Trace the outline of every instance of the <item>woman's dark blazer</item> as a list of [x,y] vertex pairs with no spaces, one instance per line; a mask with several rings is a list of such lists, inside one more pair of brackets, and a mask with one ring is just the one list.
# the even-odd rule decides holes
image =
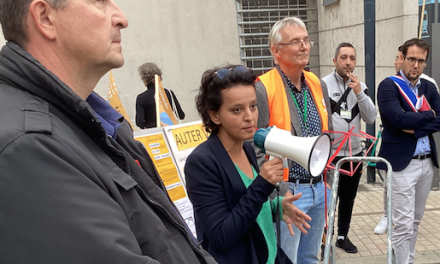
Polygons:
[[[247,189],[228,154],[217,135],[213,134],[203,143],[196,148],[188,158],[185,167],[186,185],[189,197],[193,205],[198,239],[206,250],[221,264],[242,264],[246,263],[253,264],[266,264],[268,256],[268,248],[263,234],[256,221],[257,217],[261,210],[263,203],[267,201],[270,194],[274,189],[273,185],[260,176],[255,178],[252,184]],[[249,143],[245,142],[243,147],[248,159],[255,169],[259,171],[254,150]]]

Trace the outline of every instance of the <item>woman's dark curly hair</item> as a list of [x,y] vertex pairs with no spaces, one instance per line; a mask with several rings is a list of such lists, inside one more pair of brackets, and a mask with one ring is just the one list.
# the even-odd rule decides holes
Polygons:
[[[255,81],[257,77],[252,70],[240,65],[227,65],[225,66],[207,70],[203,73],[198,95],[196,97],[196,107],[207,132],[214,134],[218,133],[218,125],[211,120],[208,111],[218,111],[223,103],[221,91],[238,85],[250,85],[254,86]],[[218,73],[219,69],[223,73],[228,71],[225,75]]]

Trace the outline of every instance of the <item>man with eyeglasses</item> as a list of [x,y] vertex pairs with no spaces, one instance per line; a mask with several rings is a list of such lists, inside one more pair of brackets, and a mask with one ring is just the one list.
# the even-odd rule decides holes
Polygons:
[[[434,166],[438,167],[436,148],[432,134],[440,130],[440,97],[434,85],[430,82],[420,77],[426,65],[429,52],[429,46],[424,40],[414,38],[407,41],[403,44],[400,57],[402,62],[401,69],[396,76],[388,77],[379,84],[377,99],[383,127],[382,141],[379,156],[388,160],[391,164],[393,169],[392,184],[393,231],[392,236],[392,241],[395,248],[397,263],[414,263],[415,246],[417,238],[418,228],[423,216],[434,172]],[[378,163],[376,167],[383,170],[387,169],[384,163]]]
[[[384,213],[380,221],[374,230],[374,233],[379,235],[384,234],[387,230],[387,225],[388,221],[387,216],[387,197],[386,176],[386,172],[382,170],[378,170],[384,180],[384,190],[383,195]],[[403,60],[404,62],[402,55],[402,46],[399,46],[395,59],[394,64],[396,72],[400,72],[402,66]],[[437,89],[437,91],[439,91],[438,86],[435,80],[427,75],[423,73],[420,76],[421,79],[425,79],[433,83]]]
[[[294,17],[288,17],[275,23],[269,35],[269,47],[275,62],[278,66],[260,77],[256,84],[257,100],[259,112],[258,127],[276,126],[287,131],[291,131],[292,135],[303,137],[318,136],[325,130],[331,128],[327,107],[330,103],[326,87],[313,73],[304,70],[309,61],[309,54],[313,42],[308,35],[305,24],[301,19]],[[301,234],[300,230],[294,226],[294,236],[290,236],[287,225],[281,222],[281,247],[293,263],[317,263],[325,221],[325,186],[322,175],[313,179],[306,169],[294,162],[289,160],[289,170],[285,171],[284,180],[289,182],[289,188],[292,193],[302,193],[302,197],[293,203],[301,210],[311,217],[310,228],[307,234]],[[260,164],[264,162],[264,156],[259,149],[256,149]]]
[[[403,61],[401,58],[402,52],[402,46],[399,46],[398,51],[395,58],[394,64],[396,72],[399,72],[401,68]],[[437,89],[437,92],[439,89],[437,84],[435,80],[436,79],[431,78],[431,77],[424,73],[423,72],[420,76],[420,78],[425,79],[433,83]]]
[[[335,131],[348,132],[354,127],[352,133],[358,134],[361,129],[361,119],[369,124],[373,124],[376,117],[376,108],[368,94],[368,89],[364,83],[360,81],[353,73],[356,66],[356,49],[349,43],[343,42],[337,46],[333,60],[335,67],[334,71],[322,79],[326,84],[328,88],[332,111],[332,120]],[[338,213],[338,234],[336,246],[343,249],[348,253],[356,253],[357,249],[347,236],[349,231],[353,207],[356,196],[359,183],[362,173],[362,163],[356,162],[352,164],[353,168],[357,168],[351,176],[340,173],[338,193],[339,198]],[[348,156],[363,156],[362,147],[360,143],[360,138],[352,136],[341,148],[333,162],[335,164],[341,159]],[[350,171],[351,163],[343,163],[342,170]],[[340,142],[337,144],[332,144],[333,152],[340,148]],[[336,134],[337,138],[341,134]]]

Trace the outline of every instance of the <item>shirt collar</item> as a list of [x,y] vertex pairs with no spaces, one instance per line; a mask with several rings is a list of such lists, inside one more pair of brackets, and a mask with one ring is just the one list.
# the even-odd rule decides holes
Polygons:
[[399,72],[402,77],[403,78],[405,82],[411,90],[417,89],[421,84],[420,79],[419,77],[417,80],[417,84],[416,82],[415,88],[413,84],[413,83],[408,80],[401,70]]
[[99,96],[93,92],[92,92],[86,100],[95,112],[96,117],[100,120],[107,134],[111,136],[115,140],[117,135],[117,130],[120,126],[123,120],[123,116],[118,112],[108,103]]
[[[338,74],[336,70],[334,70],[334,75],[338,82],[344,83],[344,80],[343,82],[343,77]],[[351,80],[349,77],[348,79],[345,83],[347,83],[351,82]]]
[[[295,86],[285,74],[281,69],[281,68],[278,67],[280,66],[277,66],[279,70],[280,71],[282,76],[286,81],[289,87],[296,92],[298,92],[297,86],[296,88]],[[305,76],[303,72],[301,74],[301,86],[304,86],[305,84]],[[291,85],[291,86],[289,85],[290,83]]]

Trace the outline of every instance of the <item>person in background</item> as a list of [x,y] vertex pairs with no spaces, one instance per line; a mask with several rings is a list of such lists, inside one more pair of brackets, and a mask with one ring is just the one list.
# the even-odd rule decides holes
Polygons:
[[[382,170],[379,170],[380,175],[382,176],[383,182],[384,191],[383,194],[383,202],[384,208],[383,215],[380,221],[374,230],[374,233],[379,235],[384,234],[387,230],[387,225],[388,221],[387,214],[387,189],[386,182],[387,184],[386,175],[387,177],[386,171]],[[394,64],[397,73],[398,75],[400,71],[404,60],[403,61],[402,50],[402,46],[399,46],[395,59]],[[434,84],[438,92],[438,87],[436,82],[434,79],[423,73],[419,77],[426,80]]]
[[[162,71],[156,64],[152,63],[146,63],[141,65],[138,69],[142,80],[147,90],[137,96],[136,103],[136,125],[142,129],[151,128],[157,126],[157,118],[156,107],[155,94],[156,90],[155,81],[155,75],[157,75],[162,79]],[[173,91],[169,89],[165,89],[166,94],[169,102],[177,119],[183,120],[185,118],[185,114],[182,109],[178,100]]]
[[[392,76],[385,79],[379,84],[377,98],[381,118],[383,126],[382,142],[378,156],[388,160],[392,166],[393,171],[392,182],[392,209],[393,221],[392,241],[397,261],[400,264],[414,263],[415,248],[419,225],[423,217],[434,173],[434,166],[438,168],[437,154],[433,133],[440,131],[440,97],[433,83],[419,77],[427,64],[429,52],[429,45],[421,39],[413,38],[403,43],[401,58],[402,62],[401,69],[396,76]],[[418,97],[423,96],[429,104],[425,109],[417,108]],[[375,167],[382,170],[388,169],[384,163],[378,162]]]
[[207,70],[203,75],[196,103],[197,109],[207,132],[211,133],[207,141],[198,146],[188,157],[185,166],[186,185],[189,197],[194,207],[194,211],[197,235],[203,246],[221,264],[243,263],[252,264],[273,264],[277,255],[277,244],[273,226],[272,211],[276,211],[276,207],[282,208],[282,217],[293,235],[291,224],[295,224],[299,230],[306,233],[305,229],[310,227],[307,223],[311,218],[297,209],[291,202],[299,198],[302,194],[292,195],[285,186],[281,199],[274,199],[271,204],[268,197],[274,190],[276,184],[282,181],[284,167],[281,159],[277,158],[267,162],[259,168],[253,148],[246,140],[252,139],[255,133],[258,116],[257,100],[254,84],[256,78],[253,71],[242,66],[230,65],[224,67]]
[[[308,63],[310,51],[313,41],[309,36],[304,22],[296,17],[288,17],[275,23],[269,34],[269,46],[276,65],[275,68],[259,77],[259,81],[256,83],[257,101],[259,111],[258,128],[264,128],[275,125],[279,128],[290,131],[292,135],[303,137],[320,136],[324,130],[332,130],[331,118],[327,107],[330,103],[325,83],[320,81],[314,74],[304,69]],[[307,234],[302,234],[294,227],[295,236],[290,236],[286,225],[281,222],[281,246],[293,263],[317,263],[319,260],[318,256],[324,229],[326,212],[325,207],[325,185],[322,174],[317,177],[312,177],[306,169],[293,161],[289,160],[289,172],[283,177],[289,184],[291,193],[302,193],[302,198],[293,202],[302,211],[308,214],[313,219],[310,223],[311,227]],[[260,167],[265,161],[265,156],[260,149],[256,149]],[[327,192],[329,198],[332,191],[329,188]]]
[[[345,132],[349,131],[354,127],[352,133],[358,134],[361,129],[361,119],[369,124],[373,124],[377,114],[375,106],[368,94],[368,89],[365,84],[352,74],[356,66],[356,49],[349,43],[343,42],[337,46],[333,60],[335,67],[333,72],[322,78],[327,86],[332,108],[332,118],[334,131]],[[362,161],[357,168],[359,163],[355,162],[352,165],[348,162],[343,164],[341,168],[348,171],[357,167],[351,177],[340,172],[338,194],[339,199],[338,208],[338,233],[336,246],[343,249],[348,253],[356,253],[357,249],[347,236],[349,231],[353,208],[359,183],[362,173]],[[348,141],[342,147],[333,162],[335,164],[342,158],[350,156],[363,156],[362,148],[360,138],[352,135],[350,138],[351,146]],[[340,141],[339,144],[332,144],[333,154],[340,146]],[[336,139],[342,134],[335,134]]]

